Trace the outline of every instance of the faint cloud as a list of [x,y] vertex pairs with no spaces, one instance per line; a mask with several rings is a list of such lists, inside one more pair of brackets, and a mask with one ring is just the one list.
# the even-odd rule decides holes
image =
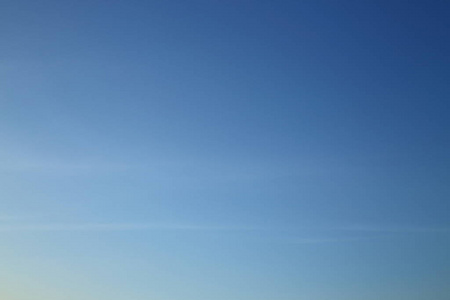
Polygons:
[[102,172],[105,171],[122,171],[142,169],[148,169],[149,166],[146,166],[141,163],[120,162],[114,161],[95,160],[86,159],[84,160],[58,159],[22,158],[21,157],[4,161],[3,160],[0,168],[1,170],[12,171],[35,172],[82,172],[89,171],[87,172],[98,171]]
[[99,171],[123,171],[137,167],[132,165],[127,164],[113,163],[87,163],[79,162],[81,163],[47,161],[49,162],[20,162],[5,164],[2,167],[3,170],[16,171],[54,171],[58,172]]
[[373,239],[374,237],[368,238],[370,237],[356,237],[350,238],[351,237],[347,238],[293,238],[289,240],[290,243],[295,244],[314,244],[333,243],[352,242]]
[[357,226],[353,226],[337,227],[336,230],[350,231],[361,232],[387,233],[434,233],[432,232],[439,233],[443,233],[450,232],[450,227],[429,227],[407,226],[394,226],[390,227],[376,226],[363,226],[359,225]]
[[166,224],[144,223],[53,223],[15,224],[10,224],[0,224],[0,231],[6,232],[11,231],[148,231],[158,231],[164,230],[175,231],[216,231],[251,230],[251,227],[204,226],[184,224]]

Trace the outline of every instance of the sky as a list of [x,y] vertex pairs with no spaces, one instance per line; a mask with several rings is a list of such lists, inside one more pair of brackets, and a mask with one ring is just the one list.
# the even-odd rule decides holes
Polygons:
[[450,294],[450,173],[450,84],[450,5],[449,1],[349,0],[278,0],[155,0],[63,1],[0,0],[0,298],[7,300],[142,300],[357,300],[447,300]]

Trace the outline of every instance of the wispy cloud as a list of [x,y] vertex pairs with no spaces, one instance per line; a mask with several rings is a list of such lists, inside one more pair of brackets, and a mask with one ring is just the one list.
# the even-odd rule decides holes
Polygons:
[[273,232],[273,228],[267,227],[239,226],[224,226],[202,225],[175,223],[121,223],[117,222],[105,223],[90,223],[86,222],[72,223],[57,222],[49,223],[30,223],[14,222],[17,220],[10,220],[6,222],[0,222],[0,233],[17,232],[17,233],[38,232],[47,233],[56,232],[84,232],[88,233],[99,232],[128,232],[132,231],[153,232],[222,232],[245,232],[252,234],[259,232],[258,237],[263,231],[269,235],[264,237],[274,242],[273,238],[283,243],[294,244],[318,244],[333,243],[352,242],[370,239],[370,237],[330,237],[329,233],[325,238],[321,233],[311,237],[296,237],[280,238],[276,230]]
[[405,234],[450,233],[450,228],[446,227],[396,227],[358,226],[313,227],[305,228],[289,229],[290,235],[286,236],[286,228],[275,228],[268,226],[223,225],[201,224],[177,223],[127,222],[38,222],[22,217],[0,215],[0,233],[5,233],[62,232],[84,232],[88,233],[99,232],[129,232],[133,231],[150,232],[216,232],[217,234],[227,232],[243,233],[266,240],[296,245],[344,243],[361,242],[380,239],[389,238]]
[[344,231],[363,232],[384,233],[434,233],[443,233],[450,232],[450,227],[438,227],[416,226],[371,226],[357,225],[359,226],[354,226],[336,227],[335,230]]
[[107,163],[71,162],[45,161],[47,162],[39,161],[21,161],[19,162],[11,162],[2,164],[1,170],[14,171],[24,171],[33,172],[31,171],[40,172],[44,171],[59,172],[80,172],[103,171],[125,171],[131,169],[135,169],[139,166],[130,164],[116,163]]
[[294,244],[316,244],[333,243],[354,242],[355,242],[374,239],[375,238],[380,238],[378,237],[345,237],[347,238],[342,237],[339,237],[335,238],[293,238],[289,239],[289,243]]
[[[393,227],[389,228],[375,227],[343,227],[339,228],[330,228],[327,230],[322,228],[319,230],[316,229],[304,230],[297,236],[293,236],[282,239],[282,241],[291,244],[315,244],[340,243],[361,242],[375,240],[394,238],[399,238],[400,236],[409,235],[445,234],[445,237],[450,232],[450,228],[444,227]],[[300,237],[306,233],[308,233],[308,237]]]
[[223,231],[246,230],[253,230],[254,228],[249,227],[227,226],[206,226],[183,224],[146,223],[40,223],[14,224],[11,223],[7,224],[0,224],[0,231],[4,232],[13,231],[153,231],[162,231],[166,230],[171,231]]
[[295,245],[342,243],[372,241],[386,239],[399,238],[403,236],[420,235],[438,234],[445,238],[449,237],[450,227],[404,226],[382,226],[357,225],[353,226],[311,226],[295,228],[289,228],[287,231],[291,233],[286,237],[286,229],[278,228],[280,232],[285,232],[280,236],[274,240],[284,243]]

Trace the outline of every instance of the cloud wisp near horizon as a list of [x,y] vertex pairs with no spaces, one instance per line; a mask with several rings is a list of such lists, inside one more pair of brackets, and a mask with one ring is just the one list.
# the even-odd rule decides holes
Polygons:
[[[270,235],[276,235],[284,232],[296,232],[300,234],[307,232],[315,232],[317,236],[310,238],[293,237],[292,239],[307,243],[310,242],[356,241],[371,238],[389,237],[393,235],[410,234],[418,234],[437,233],[446,234],[450,233],[450,227],[424,227],[400,225],[394,226],[379,225],[381,226],[366,225],[343,226],[339,224],[324,226],[317,225],[292,227],[271,226],[233,225],[202,224],[188,223],[140,222],[58,222],[28,221],[36,218],[13,216],[0,216],[0,232],[34,232],[82,231],[103,232],[144,231],[158,231],[213,232],[245,232],[249,234],[261,232],[270,233]],[[338,233],[357,234],[357,237],[329,238],[334,233]],[[320,236],[325,232],[327,237]],[[382,235],[372,235],[377,233]]]

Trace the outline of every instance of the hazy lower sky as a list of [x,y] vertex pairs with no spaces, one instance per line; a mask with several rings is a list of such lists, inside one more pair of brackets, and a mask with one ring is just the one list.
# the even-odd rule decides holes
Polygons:
[[315,0],[296,1],[240,0],[108,0],[42,0],[0,0],[0,298],[6,300],[361,300],[447,300],[450,294],[450,105],[450,1],[347,0],[337,1]]

